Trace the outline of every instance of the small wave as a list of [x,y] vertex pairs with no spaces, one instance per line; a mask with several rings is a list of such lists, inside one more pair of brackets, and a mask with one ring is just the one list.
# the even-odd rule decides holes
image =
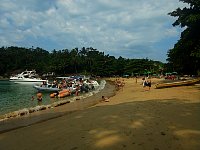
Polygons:
[[44,110],[56,107],[67,104],[67,103],[74,102],[79,99],[79,100],[82,99],[92,96],[97,93],[101,91],[101,90],[105,88],[106,82],[105,80],[101,80],[99,84],[100,85],[93,87],[96,89],[87,93],[82,94],[82,95],[66,99],[60,100],[51,104],[45,105],[39,105],[34,107],[28,108],[23,108],[23,109],[8,113],[4,115],[1,115],[0,117],[0,121],[2,121],[13,118],[22,116],[27,115],[28,115],[35,112]]

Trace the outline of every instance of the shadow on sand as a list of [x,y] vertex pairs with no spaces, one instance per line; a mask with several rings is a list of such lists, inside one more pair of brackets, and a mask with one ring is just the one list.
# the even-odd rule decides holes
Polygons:
[[200,146],[200,103],[189,103],[189,102],[177,99],[167,99],[165,100],[154,100],[139,102],[133,102],[114,105],[106,105],[93,107],[75,112],[49,120],[29,126],[24,127],[0,134],[0,149],[33,149],[44,149],[52,150],[50,149],[81,150],[92,150],[96,149],[103,150],[107,149],[110,150],[120,150],[124,149],[133,150],[186,150],[198,150]]

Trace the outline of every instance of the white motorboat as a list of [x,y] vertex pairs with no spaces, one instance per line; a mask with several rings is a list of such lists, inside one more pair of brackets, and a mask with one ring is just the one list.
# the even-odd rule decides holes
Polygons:
[[32,86],[39,91],[53,92],[61,91],[63,89],[55,87],[50,84],[43,85],[39,85],[36,84]]
[[43,80],[37,75],[35,70],[29,71],[25,70],[27,71],[24,71],[21,73],[14,76],[12,76],[10,77],[10,81],[15,82],[13,83],[27,84],[40,83],[45,82],[48,80]]

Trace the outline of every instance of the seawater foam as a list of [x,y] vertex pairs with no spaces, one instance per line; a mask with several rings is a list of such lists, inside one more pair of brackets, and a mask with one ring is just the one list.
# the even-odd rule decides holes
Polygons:
[[97,86],[95,86],[95,90],[93,91],[91,91],[87,93],[85,93],[82,95],[70,98],[66,99],[68,100],[65,99],[55,102],[51,104],[45,105],[41,105],[29,108],[24,108],[20,110],[8,113],[4,115],[0,116],[0,121],[6,120],[10,118],[20,117],[21,116],[28,115],[28,114],[43,110],[44,110],[56,107],[67,104],[67,103],[74,102],[78,99],[83,99],[91,96],[99,92],[103,89],[104,89],[105,85],[106,85],[106,81],[105,80],[101,80],[99,85]]

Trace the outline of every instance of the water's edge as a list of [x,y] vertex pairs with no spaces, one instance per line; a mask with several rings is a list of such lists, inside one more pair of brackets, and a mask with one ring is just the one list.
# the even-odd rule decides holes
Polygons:
[[99,91],[92,94],[91,96],[87,97],[77,97],[75,101],[64,100],[56,104],[58,106],[51,107],[47,106],[45,106],[50,108],[46,109],[44,109],[42,105],[40,108],[41,110],[33,113],[29,113],[24,115],[23,114],[18,117],[12,117],[8,119],[2,119],[0,122],[0,133],[2,133],[19,128],[25,127],[30,125],[42,122],[59,117],[63,116],[64,115],[69,114],[75,111],[82,110],[97,104],[98,103],[102,100],[101,98],[102,96],[111,97],[115,95],[115,87],[112,81],[106,81],[106,83],[103,89],[99,89]]

